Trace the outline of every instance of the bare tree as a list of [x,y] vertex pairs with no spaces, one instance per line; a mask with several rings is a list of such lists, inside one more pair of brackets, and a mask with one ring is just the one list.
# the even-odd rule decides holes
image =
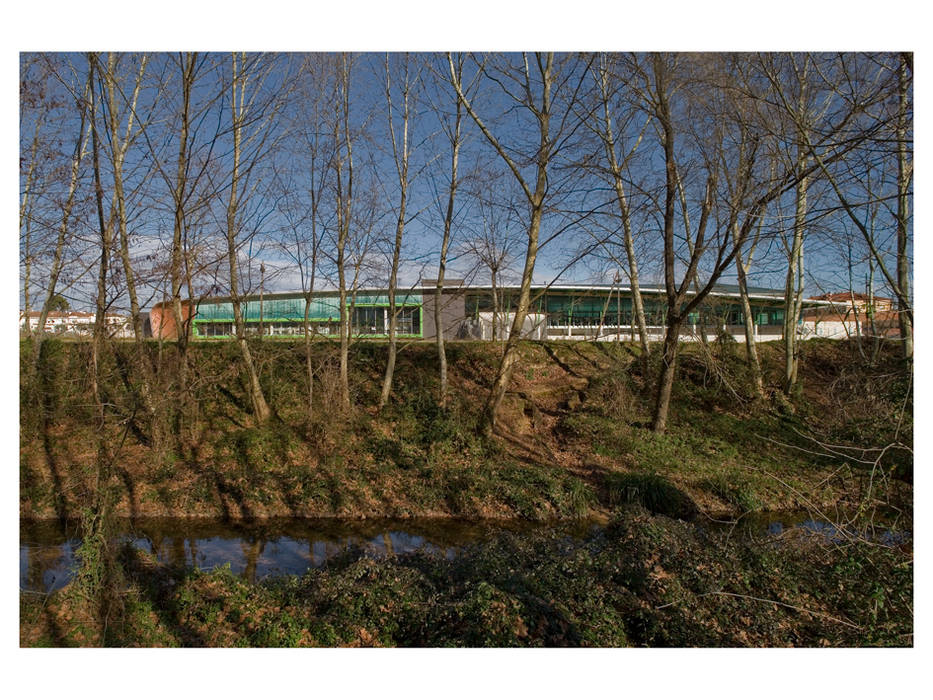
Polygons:
[[[912,341],[904,341],[913,322],[909,291],[909,272],[907,222],[907,207],[912,169],[907,163],[908,85],[905,81],[908,61],[902,56],[895,58],[898,68],[893,68],[872,56],[842,54],[831,58],[826,66],[821,66],[820,77],[834,116],[844,115],[833,128],[814,129],[808,122],[809,114],[801,110],[787,91],[776,87],[773,92],[775,103],[796,130],[801,158],[816,164],[807,171],[817,171],[829,185],[848,217],[862,235],[873,259],[896,297],[905,320],[901,330],[905,357]],[[867,226],[861,210],[877,199],[877,194],[865,190],[865,171],[860,159],[848,156],[864,145],[876,145],[878,139],[889,142],[883,135],[894,134],[895,163],[898,172],[897,213],[891,213],[898,233],[895,276],[890,273],[883,248]],[[857,200],[859,190],[865,191],[865,201]],[[892,115],[888,105],[892,102],[898,106]],[[778,83],[778,79],[769,74],[772,84]]]
[[515,221],[516,210],[513,201],[502,203],[493,201],[492,192],[478,193],[478,231],[463,240],[460,247],[460,255],[473,259],[478,267],[488,271],[491,287],[492,312],[491,338],[493,342],[506,340],[502,335],[503,318],[508,319],[510,305],[506,306],[503,313],[503,299],[501,288],[512,269],[516,258],[516,249],[522,244],[515,234],[521,224]]
[[[654,432],[666,431],[681,329],[686,317],[700,306],[745,244],[768,203],[774,200],[806,174],[793,169],[774,176],[757,165],[761,136],[747,109],[737,110],[727,81],[728,72],[711,57],[666,56],[654,53],[640,71],[645,84],[642,95],[659,126],[658,132],[665,168],[663,223],[664,274],[666,302],[665,321],[666,329],[652,425]],[[684,215],[684,249],[678,247],[675,231],[677,198],[685,199],[685,170],[693,171],[699,216],[694,230]],[[703,285],[699,281],[698,270],[707,253],[712,260]],[[692,125],[689,140],[677,132],[683,123]],[[677,275],[678,255],[683,255],[684,273]],[[713,216],[718,206],[727,212],[722,216]],[[682,214],[687,212],[686,203],[682,203]],[[735,173],[730,177],[723,177],[724,172]]]
[[203,65],[203,59],[195,52],[189,52],[179,56],[181,102],[179,112],[178,152],[176,163],[176,175],[172,192],[174,214],[171,253],[171,290],[172,310],[178,341],[178,345],[183,359],[181,380],[182,390],[186,389],[185,355],[190,331],[188,322],[182,308],[182,296],[184,247],[185,221],[189,196],[190,138],[190,129],[192,113],[192,94],[198,74],[199,67]]
[[[622,143],[617,139],[612,117],[613,99],[619,88],[613,89],[611,82],[615,77],[610,70],[610,57],[601,53],[598,59],[596,80],[601,108],[601,122],[593,121],[596,125],[595,130],[602,143],[607,161],[608,174],[613,187],[622,227],[623,241],[627,265],[626,269],[629,279],[632,296],[634,317],[639,333],[639,340],[644,358],[650,354],[650,340],[648,335],[643,302],[640,285],[637,258],[635,250],[630,203],[625,184],[624,170],[634,155],[642,139],[648,120],[634,139],[629,148],[624,148]],[[636,113],[635,109],[630,109],[629,114],[622,117],[626,124],[633,119]],[[617,147],[623,147],[621,160],[617,152]]]
[[349,382],[349,357],[350,323],[348,305],[346,270],[346,259],[347,245],[350,238],[354,205],[354,186],[353,133],[350,126],[350,92],[353,57],[344,53],[338,58],[337,77],[335,82],[333,131],[336,148],[334,168],[335,201],[337,213],[336,263],[338,278],[340,326],[340,353],[339,364],[342,410],[350,410]]
[[[455,201],[459,183],[458,172],[460,151],[463,141],[462,125],[463,117],[463,103],[458,96],[454,96],[455,106],[453,124],[441,115],[441,125],[450,146],[450,173],[447,189],[447,200],[443,220],[443,233],[440,250],[435,295],[434,315],[436,344],[439,364],[439,403],[442,408],[446,406],[448,390],[447,361],[444,336],[445,330],[442,325],[442,293],[445,281],[448,253],[451,242],[453,225],[455,214]],[[464,60],[462,55],[458,57],[455,69],[455,75],[462,85],[463,64]],[[442,110],[436,109],[439,114]]]
[[[90,140],[91,124],[88,115],[88,107],[93,87],[92,76],[89,71],[83,91],[79,93],[73,86],[70,90],[79,122],[75,147],[70,160],[69,178],[66,193],[61,206],[61,217],[52,255],[45,298],[38,320],[33,349],[33,365],[37,368],[41,353],[41,347],[47,318],[57,294],[57,287],[63,264],[63,257],[67,241],[72,233],[72,215],[81,172],[81,164],[84,157]],[[69,85],[69,81],[58,76],[64,84]]]
[[[298,75],[299,93],[301,108],[295,116],[295,131],[300,140],[295,158],[301,170],[296,177],[301,184],[285,188],[286,205],[283,209],[289,229],[285,236],[288,244],[283,246],[297,266],[304,295],[303,333],[308,386],[308,421],[314,421],[314,385],[316,372],[312,349],[314,333],[311,328],[310,316],[322,253],[324,230],[322,206],[329,180],[336,143],[327,132],[327,107],[328,89],[335,76],[334,63],[331,57],[323,54],[309,54],[304,57]],[[289,215],[292,207],[301,212],[294,218]],[[297,202],[306,201],[304,205]]]
[[[248,92],[254,79],[260,84],[266,78],[257,57],[249,57],[244,53],[231,55],[230,105],[231,111],[231,129],[233,140],[230,188],[226,211],[226,233],[230,288],[234,319],[234,329],[248,378],[248,391],[255,420],[260,424],[265,422],[271,417],[271,411],[264,396],[247,338],[247,330],[242,311],[239,280],[238,259],[241,206],[248,193],[243,186],[248,176],[243,167],[244,139],[255,139],[258,143],[252,144],[253,158],[246,168],[247,172],[262,154],[265,139],[269,126],[261,105],[256,105],[256,89],[247,101]],[[253,128],[250,134],[244,134],[249,125]]]
[[387,362],[377,410],[382,410],[390,397],[396,360],[398,311],[396,301],[396,292],[400,259],[407,213],[407,208],[411,178],[409,166],[412,150],[412,141],[410,132],[412,112],[417,107],[414,87],[418,80],[418,74],[412,75],[412,60],[409,54],[399,58],[397,67],[401,72],[399,89],[401,104],[401,134],[397,136],[394,121],[393,89],[391,80],[392,72],[388,53],[385,60],[385,91],[389,134],[399,190],[396,224],[388,287],[389,317]]
[[[90,120],[95,202],[99,229],[99,270],[97,278],[97,293],[95,307],[95,322],[93,332],[91,384],[98,416],[98,430],[102,435],[105,421],[105,410],[100,388],[101,370],[100,370],[102,346],[107,337],[105,318],[107,307],[107,283],[109,274],[112,237],[113,209],[109,221],[105,220],[99,151],[99,138],[97,126],[97,91],[94,87],[99,58],[96,53],[88,53],[87,58],[90,89]],[[101,438],[101,451],[105,442]],[[104,460],[99,459],[99,466]]]
[[27,335],[31,335],[31,325],[29,321],[31,307],[30,287],[34,253],[32,233],[33,225],[32,209],[34,205],[37,168],[40,163],[39,147],[42,140],[42,129],[51,106],[45,94],[44,84],[48,79],[47,71],[38,70],[38,75],[29,76],[30,68],[40,62],[35,56],[31,58],[24,56],[21,60],[20,95],[21,120],[25,121],[27,112],[31,112],[34,123],[32,137],[25,162],[21,159],[21,171],[25,164],[26,171],[21,190],[19,216],[23,273],[23,319]]
[[[767,111],[782,95],[750,90],[747,83],[736,89],[734,69],[729,66],[730,56],[666,56],[654,54],[645,62],[635,59],[632,66],[642,77],[641,97],[659,125],[658,133],[665,166],[663,228],[666,305],[666,333],[652,429],[662,433],[666,427],[675,372],[679,334],[685,318],[701,304],[747,242],[767,207],[822,167],[816,161],[804,166],[796,159],[773,172],[760,155],[768,148],[782,147],[783,132],[774,133]],[[819,143],[832,163],[845,157],[872,133],[856,123],[856,118],[866,106],[861,97],[839,105],[822,126]],[[675,202],[686,182],[683,172],[692,171],[690,187],[694,190],[699,216],[694,232],[685,226],[683,252],[675,237]],[[705,271],[705,283],[699,283],[700,263],[708,253],[710,261]],[[720,209],[729,212],[711,219],[711,214]],[[685,271],[677,275],[678,260]],[[686,140],[680,130],[692,135]],[[691,282],[695,282],[695,291],[690,293]]]
[[910,212],[910,196],[913,168],[913,157],[908,152],[908,133],[912,131],[912,93],[913,59],[912,54],[901,52],[898,57],[898,84],[897,93],[898,103],[895,131],[897,155],[897,264],[897,288],[898,312],[903,356],[910,361],[913,357],[913,323],[910,287],[909,237],[908,233]]
[[[126,195],[124,187],[124,165],[127,153],[138,133],[138,128],[134,123],[137,113],[137,104],[149,56],[141,55],[136,71],[131,94],[127,97],[123,93],[118,74],[120,56],[110,51],[105,68],[98,63],[97,67],[103,81],[106,92],[107,137],[108,137],[115,212],[120,242],[120,253],[130,305],[131,320],[137,342],[143,339],[143,324],[130,251],[130,239]],[[125,100],[125,108],[121,108],[119,100]],[[123,119],[126,127],[121,129]]]
[[[747,360],[749,368],[752,374],[752,381],[756,392],[759,397],[764,397],[765,393],[761,363],[757,348],[756,333],[757,326],[751,306],[747,283],[748,275],[753,263],[754,254],[761,236],[763,217],[759,221],[754,234],[750,241],[747,252],[743,253],[740,247],[736,249],[735,261],[740,300],[745,328],[745,339]],[[737,242],[739,232],[734,224],[732,229],[733,241]]]
[[[549,192],[548,173],[556,156],[580,125],[569,105],[573,105],[586,72],[576,65],[577,57],[565,56],[556,65],[553,52],[497,58],[491,67],[485,59],[478,68],[488,80],[499,87],[503,95],[517,107],[525,111],[536,128],[533,150],[516,160],[514,147],[508,147],[496,136],[465,93],[462,78],[456,71],[452,54],[447,54],[450,79],[468,114],[511,173],[524,194],[528,207],[527,236],[519,296],[510,330],[493,384],[484,406],[480,427],[487,435],[494,431],[498,413],[506,392],[517,356],[517,347],[531,302],[530,292],[539,246],[539,234]],[[554,100],[557,89],[571,93],[565,96],[562,112],[555,115]],[[533,177],[523,170],[526,163],[533,164]]]

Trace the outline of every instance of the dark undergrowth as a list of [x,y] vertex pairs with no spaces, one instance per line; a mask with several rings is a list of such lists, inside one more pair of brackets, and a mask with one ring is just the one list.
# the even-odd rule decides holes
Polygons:
[[743,540],[650,513],[636,505],[620,508],[607,527],[579,540],[545,530],[533,535],[504,534],[492,542],[472,547],[454,560],[421,552],[377,561],[351,550],[306,575],[271,578],[252,585],[224,568],[210,572],[165,568],[138,551],[126,548],[121,555],[127,583],[122,603],[104,627],[82,611],[82,599],[69,587],[46,599],[23,596],[21,606],[21,643],[30,646],[114,645],[119,646],[667,646],[911,646],[913,642],[912,601],[912,560],[906,542],[896,549],[859,541],[832,544],[820,535],[792,532],[768,541]]

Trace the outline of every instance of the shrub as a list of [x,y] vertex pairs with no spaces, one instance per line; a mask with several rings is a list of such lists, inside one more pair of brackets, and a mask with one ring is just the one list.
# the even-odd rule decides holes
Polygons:
[[697,507],[689,497],[661,476],[652,472],[642,473],[620,473],[616,472],[605,475],[610,505],[619,505],[625,503],[637,503],[653,513],[681,519],[690,520],[697,515]]

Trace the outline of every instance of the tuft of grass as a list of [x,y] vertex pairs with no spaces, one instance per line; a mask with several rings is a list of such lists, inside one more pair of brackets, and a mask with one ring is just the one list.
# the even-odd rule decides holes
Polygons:
[[744,513],[755,511],[762,508],[762,501],[757,497],[755,487],[739,470],[731,470],[727,472],[718,473],[707,477],[700,482],[700,486],[708,490],[724,501],[734,506]]
[[653,472],[631,473],[612,472],[606,475],[605,479],[610,505],[629,504],[639,504],[653,513],[686,520],[693,519],[697,513],[697,507],[688,496],[663,477]]

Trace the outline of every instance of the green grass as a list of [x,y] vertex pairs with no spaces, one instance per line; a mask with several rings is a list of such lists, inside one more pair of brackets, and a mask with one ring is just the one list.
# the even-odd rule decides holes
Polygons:
[[[195,393],[185,401],[175,394],[179,359],[172,344],[164,346],[156,393],[163,439],[157,445],[139,411],[136,383],[116,369],[134,367],[133,344],[119,344],[104,374],[103,387],[113,411],[110,444],[122,446],[119,460],[137,491],[137,501],[153,514],[346,516],[450,515],[464,517],[570,518],[613,507],[619,495],[607,485],[606,474],[656,475],[708,513],[737,514],[750,510],[796,507],[802,496],[823,505],[854,498],[867,482],[862,465],[816,454],[805,435],[855,447],[889,444],[898,428],[901,445],[886,452],[881,465],[886,474],[909,478],[912,469],[910,385],[891,358],[875,368],[865,368],[842,344],[804,343],[801,373],[804,390],[787,403],[753,398],[740,347],[723,346],[707,356],[697,347],[683,347],[667,433],[658,435],[649,430],[657,357],[644,364],[616,345],[521,343],[522,364],[515,381],[536,403],[548,425],[522,438],[548,446],[536,455],[518,454],[506,440],[485,438],[478,430],[477,418],[500,348],[482,343],[451,343],[449,350],[451,391],[447,408],[438,407],[435,348],[428,344],[411,344],[400,351],[392,400],[378,416],[375,410],[386,345],[360,342],[352,351],[351,388],[355,408],[344,415],[334,394],[335,348],[327,342],[314,345],[316,377],[314,417],[308,420],[303,344],[253,342],[264,390],[276,414],[267,426],[253,426],[237,349],[232,343],[194,343],[189,350],[188,380]],[[88,414],[87,345],[49,340],[43,347],[41,382],[23,385],[22,499],[33,511],[53,515],[61,498],[71,511],[91,485],[98,430]],[[761,346],[767,382],[773,384],[781,355],[776,345]],[[566,397],[579,393],[584,403],[570,412],[560,408]],[[147,345],[152,363],[158,363],[158,345]],[[548,455],[561,450],[568,453],[559,465]],[[28,341],[20,346],[24,358],[31,352]],[[587,474],[588,464],[596,459],[600,465]]]

